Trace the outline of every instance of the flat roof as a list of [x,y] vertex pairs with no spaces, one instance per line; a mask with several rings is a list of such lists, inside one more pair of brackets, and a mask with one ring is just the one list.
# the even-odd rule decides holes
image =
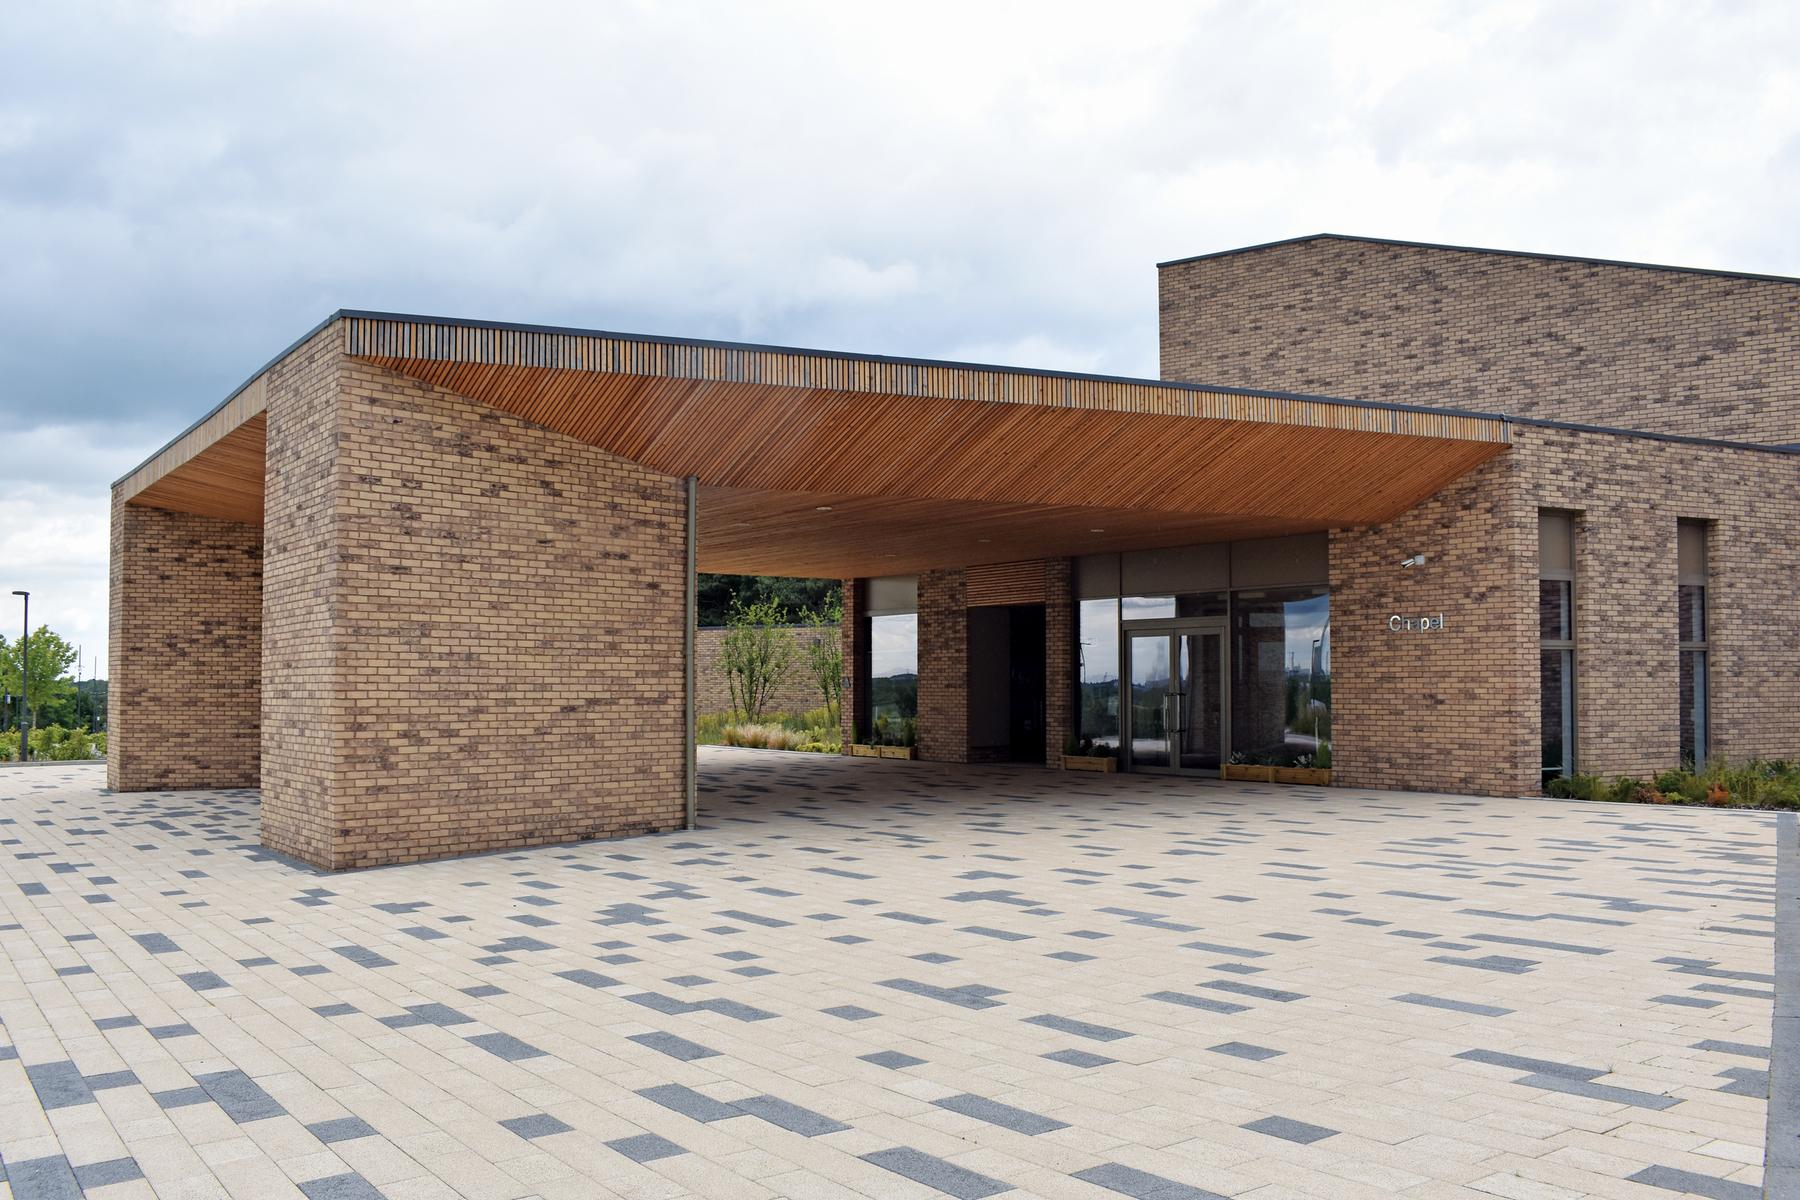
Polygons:
[[1710,268],[1702,268],[1562,254],[1547,253],[1333,233],[1317,233],[1167,260],[1156,264],[1157,269],[1251,253],[1268,249],[1324,240],[1571,263],[1587,265],[1667,272],[1786,284],[1800,284],[1800,277]]

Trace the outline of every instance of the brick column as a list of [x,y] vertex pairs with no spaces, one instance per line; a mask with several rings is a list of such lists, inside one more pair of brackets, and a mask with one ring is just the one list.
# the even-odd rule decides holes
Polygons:
[[923,760],[960,763],[969,761],[968,712],[968,630],[965,573],[959,569],[922,572],[918,587],[918,757]]
[[683,483],[468,399],[339,355],[329,343],[293,354],[270,389],[268,428],[267,721],[264,745],[264,843],[330,868],[412,861],[493,849],[678,828],[684,817],[684,597],[686,517]]
[[108,786],[117,791],[256,787],[259,773],[262,535],[258,527],[233,521],[135,506],[114,500],[111,527],[108,752]]
[[1075,691],[1076,652],[1075,607],[1071,559],[1055,558],[1045,562],[1045,739],[1046,765],[1059,768],[1066,740],[1076,732]]
[[843,669],[846,682],[840,699],[840,729],[843,746],[841,753],[848,754],[850,745],[856,740],[859,722],[868,705],[865,665],[869,649],[862,614],[865,602],[865,582],[855,579],[842,580],[841,644],[843,649]]

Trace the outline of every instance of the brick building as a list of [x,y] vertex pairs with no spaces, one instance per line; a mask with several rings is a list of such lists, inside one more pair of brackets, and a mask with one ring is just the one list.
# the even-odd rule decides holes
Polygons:
[[337,312],[113,489],[110,783],[119,790],[261,786],[265,845],[339,868],[682,826],[693,818],[692,715],[711,703],[691,611],[697,569],[845,579],[846,735],[913,743],[928,760],[1060,762],[1070,743],[1136,770],[1210,773],[1235,763],[1331,769],[1333,784],[1517,794],[1563,771],[1651,773],[1693,759],[1800,755],[1800,281],[1762,276],[1322,235],[1161,264],[1161,381],[360,312]]

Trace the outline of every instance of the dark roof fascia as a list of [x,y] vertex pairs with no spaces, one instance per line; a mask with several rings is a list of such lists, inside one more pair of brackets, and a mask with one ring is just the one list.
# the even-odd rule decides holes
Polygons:
[[1546,253],[1331,233],[1317,233],[1163,261],[1156,264],[1157,269],[1251,253],[1264,250],[1322,240],[1327,240],[1440,251],[1468,253],[1597,266],[1644,270],[1786,284],[1800,284],[1800,277],[1709,268],[1699,268],[1571,255]]
[[1800,444],[1768,444],[1674,434],[1540,418],[1520,417],[1514,416],[1506,418],[1513,425],[1537,428],[1640,439],[1708,448],[1753,451],[1791,456],[1800,455]]

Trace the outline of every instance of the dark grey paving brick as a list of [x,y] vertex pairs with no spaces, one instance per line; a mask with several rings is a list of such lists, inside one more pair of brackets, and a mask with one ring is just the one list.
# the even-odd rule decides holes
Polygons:
[[900,1069],[924,1064],[925,1060],[897,1051],[888,1050],[860,1056],[861,1060],[889,1069]]
[[1201,983],[1202,987],[1264,1000],[1285,1003],[1306,998],[1303,993],[1265,987],[1234,980],[1214,980]]
[[717,1056],[717,1051],[667,1032],[656,1031],[648,1033],[630,1036],[629,1040],[672,1057],[685,1061]]
[[181,948],[166,935],[158,932],[130,935],[145,950],[154,955],[178,952]]
[[360,966],[372,969],[395,966],[394,961],[376,952],[362,946],[353,944],[331,948],[334,952]]
[[1252,1061],[1263,1061],[1281,1055],[1285,1052],[1236,1041],[1218,1044],[1207,1048],[1212,1052]]
[[58,1155],[25,1160],[7,1161],[4,1166],[5,1178],[10,1185],[12,1196],[17,1200],[80,1200],[81,1191],[72,1169],[65,1157]]
[[738,1109],[784,1129],[809,1137],[844,1131],[851,1127],[833,1119],[770,1095],[762,1095],[734,1102]]
[[472,1023],[474,1019],[440,1003],[428,1003],[424,1004],[407,1006],[407,1012],[434,1026],[443,1027]]
[[1628,1181],[1665,1189],[1672,1192],[1705,1197],[1709,1200],[1762,1200],[1763,1190],[1759,1187],[1662,1165],[1653,1165],[1627,1177]]
[[867,1162],[961,1200],[975,1200],[1013,1190],[1011,1185],[957,1166],[944,1160],[909,1147],[896,1147],[860,1156]]
[[1146,999],[1227,1015],[1248,1011],[1248,1006],[1190,994],[1172,991],[1160,991],[1146,995]]
[[1219,1194],[1116,1163],[1107,1163],[1075,1173],[1073,1178],[1131,1197],[1135,1200],[1229,1200]]
[[933,1105],[994,1125],[1028,1135],[1033,1136],[1069,1127],[1067,1123],[993,1100],[967,1093],[933,1101]]
[[905,978],[882,980],[879,985],[911,994],[934,999],[960,1007],[972,1009],[986,1009],[1000,1006],[1000,1002],[991,999],[994,991],[980,988],[976,985],[966,985],[956,988],[945,988]]
[[93,1103],[94,1097],[86,1079],[72,1061],[26,1065],[26,1073],[43,1109],[51,1110]]
[[1605,1068],[1590,1068],[1481,1049],[1473,1049],[1456,1054],[1457,1059],[1478,1062],[1536,1074],[1560,1076],[1576,1080],[1589,1081],[1609,1073]]
[[1240,1128],[1301,1144],[1310,1144],[1336,1135],[1338,1131],[1280,1116],[1271,1116],[1244,1124]]
[[385,1200],[383,1194],[359,1174],[352,1172],[299,1183],[300,1190],[310,1200]]
[[1126,1031],[1052,1014],[1041,1014],[1023,1019],[1027,1023],[1051,1029],[1056,1031],[1097,1041],[1108,1042],[1134,1036]]
[[1694,1044],[1693,1048],[1709,1052],[1729,1054],[1747,1057],[1766,1059],[1771,1058],[1771,1049],[1767,1046],[1745,1043],[1708,1039]]
[[305,1127],[322,1142],[328,1144],[343,1141],[348,1141],[376,1135],[376,1130],[361,1118],[350,1116],[314,1123]]
[[152,1093],[152,1097],[161,1108],[169,1109],[211,1102],[211,1097],[203,1087],[189,1086]]
[[1118,1060],[1076,1049],[1066,1049],[1061,1051],[1046,1053],[1040,1056],[1048,1060],[1083,1069],[1089,1069],[1111,1064]]
[[125,1015],[112,1017],[100,1018],[95,1021],[96,1028],[103,1031],[136,1027],[142,1024],[141,1020],[134,1016]]
[[202,970],[178,975],[181,980],[194,990],[200,992],[222,989],[230,986],[224,979],[214,972]]
[[877,1012],[855,1005],[843,1005],[821,1010],[823,1014],[829,1015],[850,1021],[861,1021],[879,1016]]
[[638,1090],[637,1094],[675,1112],[699,1121],[707,1123],[744,1115],[744,1111],[735,1105],[715,1100],[683,1085],[667,1084]]
[[321,1016],[328,1017],[338,1017],[352,1015],[359,1011],[354,1005],[347,1003],[336,1003],[332,1004],[314,1007],[312,1011]]
[[242,1124],[284,1115],[287,1111],[259,1085],[241,1070],[232,1069],[195,1076],[195,1080],[235,1123]]
[[1552,1074],[1531,1074],[1514,1081],[1525,1086],[1595,1099],[1612,1103],[1657,1110],[1668,1109],[1682,1102],[1679,1098],[1593,1083]]
[[138,1085],[140,1081],[136,1073],[130,1070],[121,1070],[86,1076],[86,1082],[91,1090],[98,1091]]
[[588,988],[596,989],[619,986],[621,981],[609,976],[586,969],[574,969],[555,973],[557,976]]
[[609,1147],[637,1163],[646,1163],[687,1153],[685,1149],[655,1134],[646,1133],[604,1143]]
[[540,1113],[500,1120],[499,1124],[520,1137],[530,1140],[572,1131],[573,1127],[550,1115]]
[[[84,1192],[144,1178],[143,1173],[134,1157],[125,1157],[75,1166],[74,1171],[77,1182]],[[29,1200],[28,1194],[15,1191],[15,1196],[22,1200]]]
[[1460,1001],[1418,993],[1407,993],[1391,998],[1398,1002],[1448,1010],[1488,1017],[1498,1017],[1510,1015],[1513,1010],[1496,1006]]
[[468,1036],[466,1041],[508,1061],[519,1061],[544,1056],[546,1052],[509,1034],[495,1032]]

